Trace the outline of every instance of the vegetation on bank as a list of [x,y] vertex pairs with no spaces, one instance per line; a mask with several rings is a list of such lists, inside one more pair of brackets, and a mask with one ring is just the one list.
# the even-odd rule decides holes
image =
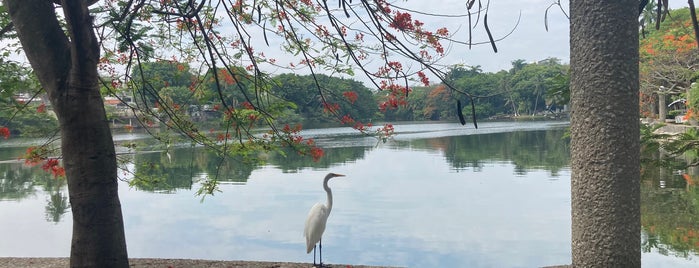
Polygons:
[[[423,85],[411,87],[404,100],[390,99],[390,94],[369,88],[359,81],[322,75],[301,75],[288,73],[271,77],[272,84],[265,92],[270,104],[268,110],[276,114],[277,124],[341,123],[352,126],[358,122],[397,121],[424,121],[457,120],[457,100],[467,104],[469,99],[455,95],[442,84]],[[201,129],[220,128],[226,113],[219,103],[221,98],[229,102],[245,106],[248,101],[243,94],[231,94],[239,87],[250,94],[254,94],[249,73],[243,68],[236,69],[236,78],[223,69],[216,72],[222,82],[218,85],[211,70],[200,76],[185,63],[173,61],[143,62],[141,69],[132,71],[131,77],[146,77],[145,83],[135,83],[130,86],[158,88],[157,95],[131,96],[129,92],[149,92],[145,90],[132,91],[124,84],[119,84],[120,92],[115,92],[107,87],[102,88],[103,96],[111,96],[105,105],[110,120],[128,128],[137,126],[139,120],[147,126],[156,120],[140,118],[132,112],[131,106],[146,107],[157,110],[163,105],[180,109],[179,115],[186,116],[197,123]],[[513,61],[511,69],[492,73],[482,71],[479,66],[469,67],[461,66],[453,67],[447,75],[451,84],[479,96],[474,99],[474,110],[478,119],[560,115],[568,101],[568,66],[554,57],[537,62]],[[15,64],[15,69],[2,69],[3,75],[21,79],[4,80],[2,87],[13,93],[2,99],[9,105],[0,110],[0,124],[13,130],[12,136],[24,136],[41,135],[57,129],[56,120],[50,113],[51,109],[45,96],[37,93],[37,84],[27,69]],[[472,117],[472,107],[464,106],[461,111],[467,119]],[[217,86],[222,86],[223,95],[218,94]],[[340,118],[330,111],[341,111]],[[251,113],[247,117],[253,118],[255,114]],[[330,106],[326,103],[332,103],[337,106]]]

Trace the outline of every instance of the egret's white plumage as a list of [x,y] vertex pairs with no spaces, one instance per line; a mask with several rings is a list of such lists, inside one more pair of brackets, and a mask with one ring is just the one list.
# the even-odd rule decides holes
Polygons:
[[[323,187],[327,194],[327,204],[317,203],[312,207],[305,222],[304,235],[306,239],[307,253],[309,253],[315,249],[315,245],[321,241],[321,238],[325,229],[328,218],[332,209],[333,201],[332,192],[328,185],[328,182],[331,178],[345,176],[341,174],[330,173],[324,178]],[[320,250],[321,254],[321,266],[322,264],[322,246]],[[314,254],[314,266],[315,264],[315,252]]]
[[327,220],[331,207],[330,208],[324,204],[320,203],[316,203],[311,209],[307,218],[304,231],[304,235],[306,239],[307,253],[309,253],[313,250],[315,245],[319,242],[323,233],[325,229]]

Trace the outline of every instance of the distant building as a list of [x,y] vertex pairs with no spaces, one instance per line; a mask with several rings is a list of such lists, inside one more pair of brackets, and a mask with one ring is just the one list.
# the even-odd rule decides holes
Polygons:
[[28,93],[20,93],[14,95],[14,99],[19,103],[24,104],[31,102],[35,103],[39,103],[43,102],[43,99],[37,96],[35,97],[32,95]]

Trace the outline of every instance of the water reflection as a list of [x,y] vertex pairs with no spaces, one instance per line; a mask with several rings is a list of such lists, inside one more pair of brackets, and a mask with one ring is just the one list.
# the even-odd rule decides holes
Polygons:
[[641,205],[641,218],[643,234],[642,239],[642,248],[644,252],[657,252],[662,255],[686,258],[697,258],[699,254],[699,189],[697,185],[699,181],[699,167],[692,167],[680,170],[673,168],[673,166],[681,166],[685,160],[678,159],[676,163],[663,163],[662,167],[650,163],[646,164],[642,170]]
[[412,147],[430,150],[435,149],[442,151],[452,169],[458,170],[472,169],[479,172],[485,164],[495,161],[514,163],[516,175],[526,175],[527,171],[539,169],[549,171],[552,176],[557,176],[560,170],[568,166],[570,153],[568,149],[567,142],[563,139],[564,129],[551,129],[544,131],[523,131],[487,134],[437,138],[416,140],[409,143]]
[[[217,156],[199,148],[186,147],[121,155],[122,166],[132,173],[120,174],[126,181],[136,176],[148,179],[130,186],[120,186],[130,255],[134,257],[157,257],[296,261],[309,261],[303,252],[302,225],[309,206],[325,197],[318,180],[329,170],[349,174],[347,181],[333,182],[337,206],[330,220],[327,257],[335,262],[425,267],[531,267],[570,263],[570,226],[569,151],[561,125],[542,124],[509,126],[494,122],[476,130],[455,125],[397,125],[398,137],[388,143],[377,146],[376,141],[342,128],[307,130],[305,134],[315,138],[325,149],[325,157],[317,163],[291,152],[264,155],[268,163],[245,163],[238,159],[221,160]],[[653,263],[654,253],[683,260],[695,258],[699,245],[699,195],[696,188],[699,176],[694,170],[678,173],[673,168],[643,167],[642,216],[644,263]],[[57,237],[50,243],[0,244],[0,254],[51,256],[66,256],[69,250],[70,218],[65,181],[57,180],[40,169],[27,167],[15,159],[24,152],[24,147],[12,148],[5,146],[0,157],[0,214],[28,221],[36,204],[52,227],[38,227],[36,222],[20,224],[32,227],[37,237]],[[194,196],[199,178],[213,176],[228,183],[222,186],[223,192],[200,204]],[[23,236],[14,236],[16,221],[0,219],[0,235],[10,241],[33,241]],[[141,142],[142,136],[125,134],[115,140]]]
[[[479,172],[488,162],[512,162],[515,166],[515,173],[524,176],[531,170],[547,170],[553,176],[568,165],[569,153],[566,141],[562,139],[564,129],[557,128],[546,130],[509,132],[403,140],[399,139],[390,142],[389,146],[397,150],[423,150],[443,154],[453,171],[475,170]],[[230,158],[222,159],[215,154],[200,148],[189,147],[132,154],[120,155],[119,159],[124,170],[122,178],[138,177],[130,185],[140,190],[163,193],[172,193],[179,189],[191,190],[198,178],[209,176],[224,182],[245,183],[253,171],[264,166],[258,163],[247,163],[238,158]],[[321,137],[319,143],[333,141],[334,146],[329,146],[324,149],[324,157],[316,163],[305,157],[298,157],[294,151],[288,150],[282,153],[270,153],[264,156],[267,161],[266,165],[278,168],[288,174],[307,168],[327,168],[334,165],[353,163],[365,157],[366,153],[376,148],[376,141],[353,143],[356,139],[364,140],[373,138],[362,137],[355,133],[339,132],[336,127],[324,134],[319,130],[309,130],[307,134]],[[35,178],[46,178],[41,170],[6,164],[0,166],[0,171],[5,170],[5,175],[0,188],[0,198],[17,200],[32,194]],[[421,132],[410,128],[405,133],[409,134],[430,132],[424,124]],[[55,186],[47,184],[47,192],[56,192]],[[51,198],[53,203],[61,203],[59,195]],[[22,152],[21,147],[14,152]]]
[[13,161],[9,163],[0,164],[0,201],[7,200],[19,200],[40,195],[46,194],[45,217],[47,221],[57,223],[61,221],[64,216],[69,210],[70,206],[67,200],[66,185],[65,179],[61,178],[55,178],[51,175],[42,171],[37,171],[38,168],[25,167],[24,164]]
[[37,173],[32,169],[26,168],[19,164],[0,164],[0,172],[3,176],[0,176],[0,200],[19,200],[32,195],[36,192],[34,179],[35,181],[34,173]]

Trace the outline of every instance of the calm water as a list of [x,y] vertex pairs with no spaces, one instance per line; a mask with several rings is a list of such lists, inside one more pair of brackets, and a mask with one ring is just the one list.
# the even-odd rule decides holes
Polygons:
[[[303,226],[308,209],[316,202],[326,200],[321,181],[327,172],[343,173],[348,177],[333,179],[330,184],[334,194],[334,205],[323,240],[324,262],[419,267],[532,267],[570,263],[570,177],[568,144],[561,139],[566,123],[527,122],[523,123],[483,123],[478,130],[456,124],[414,124],[396,125],[397,136],[386,144],[377,144],[376,139],[363,137],[346,128],[309,129],[302,134],[316,139],[326,150],[326,157],[316,164],[291,154],[286,158],[271,153],[267,165],[247,166],[233,161],[222,164],[222,191],[201,201],[196,195],[198,178],[215,173],[217,161],[208,153],[190,148],[122,156],[135,163],[125,166],[139,175],[165,178],[162,184],[129,187],[125,181],[119,185],[130,257],[181,258],[310,262],[313,256],[305,254]],[[71,221],[65,182],[53,179],[38,168],[30,168],[15,160],[31,141],[12,140],[0,144],[0,197],[0,256],[69,256]],[[644,170],[643,197],[643,267],[696,267],[699,263],[697,252],[699,248],[699,192],[692,181],[697,176],[656,168]],[[116,136],[117,141],[147,143],[139,133]],[[125,173],[122,179],[129,180],[132,175]]]

